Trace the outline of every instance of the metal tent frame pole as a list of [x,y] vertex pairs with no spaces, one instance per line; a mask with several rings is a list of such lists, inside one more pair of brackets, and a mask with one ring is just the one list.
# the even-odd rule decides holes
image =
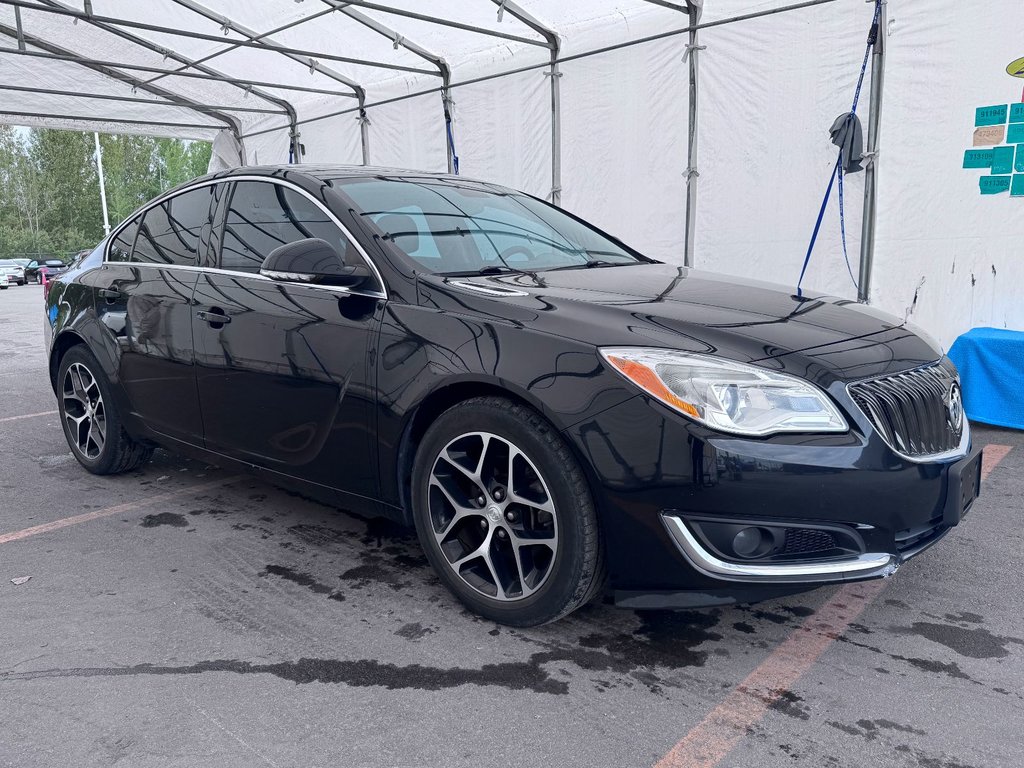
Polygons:
[[[392,28],[338,0],[322,0],[330,9],[348,17],[390,40],[396,49],[403,47],[436,67],[442,79],[441,98],[446,130],[446,150],[448,173],[454,172],[454,154],[450,143],[447,138],[448,125],[451,119],[451,103],[450,92],[451,70],[445,59],[410,40]],[[365,97],[361,102],[358,120],[360,124],[361,144],[363,148],[363,165],[369,165],[368,134],[369,119],[365,113]]]
[[53,120],[65,120],[75,122],[85,122],[93,125],[98,124],[107,124],[153,126],[169,128],[201,129],[207,131],[216,131],[221,129],[215,124],[169,122],[130,118],[122,118],[41,112],[23,111],[0,109],[0,115],[7,115],[17,117],[26,117]]
[[887,23],[887,1],[882,0],[875,43],[873,48],[870,90],[870,109],[865,156],[868,160],[865,170],[864,197],[858,288],[858,302],[868,303],[870,299],[871,278],[874,259],[877,210],[877,192],[880,130],[886,47]]
[[[331,12],[326,9],[325,10],[315,14],[295,20],[275,28],[252,39],[259,40],[264,38],[293,28],[300,25],[314,20]],[[235,43],[207,55],[194,61],[196,65],[202,64],[236,50],[242,46]],[[159,75],[146,82],[152,82],[174,74],[168,73]],[[183,65],[180,71],[188,68],[189,65]]]
[[[161,25],[93,14],[66,7],[62,4],[40,5],[29,0],[0,0],[0,4],[88,21],[95,24],[101,24],[219,43],[225,42],[224,37],[216,35],[178,29]],[[284,54],[319,59],[426,75],[437,76],[436,72],[429,70],[373,60],[342,56],[325,52],[280,45],[262,40],[229,40],[225,41],[238,46],[269,50]],[[252,33],[255,37],[260,33]],[[238,27],[232,24],[230,28]]]
[[[217,82],[237,87],[271,103],[282,103],[284,100],[260,93],[256,88],[263,87],[355,99],[357,95],[353,92],[294,85],[270,81],[262,81],[208,73],[204,71],[192,72],[182,70],[173,70],[134,63],[119,62],[74,55],[65,55],[49,53],[44,51],[31,51],[14,48],[0,47],[0,55],[18,55],[79,64],[93,63],[112,68],[158,74],[157,80],[164,77],[176,77]],[[153,80],[139,80],[148,85]],[[197,60],[192,66],[198,66],[201,62]],[[167,55],[179,59],[172,52]],[[282,105],[282,112],[288,111]],[[149,49],[163,53],[155,48]]]
[[[240,125],[236,118],[225,113],[211,109],[204,109],[204,105],[155,85],[147,85],[144,81],[122,72],[90,61],[79,61],[80,65],[135,88],[144,90],[168,101],[170,105],[180,107],[208,115],[227,126],[241,144],[242,138]],[[22,31],[22,36],[26,43],[49,52],[66,55],[76,55],[75,53]],[[151,124],[158,125],[162,123],[152,121],[106,118],[69,117],[69,119],[90,120],[97,122]],[[192,128],[199,127],[214,129],[216,125],[187,124],[176,123],[175,126]],[[39,117],[62,117],[59,115],[49,115],[45,113],[32,113],[22,112],[20,116]],[[0,33],[11,36],[14,30],[0,23]]]
[[689,91],[687,144],[686,194],[685,234],[684,239],[684,266],[694,267],[695,237],[699,172],[697,164],[698,140],[699,53],[704,47],[699,44],[698,33],[702,10],[701,6],[695,3],[689,6],[688,12],[690,23],[689,42],[686,49],[689,60]]
[[[195,0],[172,0],[177,4],[207,19],[218,23],[222,26],[244,36],[257,47],[264,47],[308,67],[311,72],[315,71],[352,89],[358,99],[361,109],[365,101],[365,89],[358,83],[344,75],[312,59],[306,60],[300,55],[275,45],[268,34],[261,34],[216,13]],[[303,154],[297,119],[290,121],[289,137],[292,157],[296,163],[301,162]],[[363,145],[364,158],[368,151],[365,139]]]
[[552,157],[551,161],[552,181],[550,197],[553,205],[559,205],[561,201],[562,186],[561,171],[561,113],[560,82],[562,75],[559,64],[560,38],[554,30],[545,25],[511,0],[491,0],[499,9],[499,18],[502,11],[508,12],[512,16],[543,37],[550,53],[549,71],[545,73],[551,80],[550,88],[551,100],[551,147]]
[[[112,25],[97,20],[90,14],[86,14],[86,21],[91,25],[122,38],[138,46],[162,55],[166,58],[172,58],[182,64],[186,64],[202,72],[221,78],[225,78],[224,82],[271,103],[277,104],[285,109],[293,132],[298,133],[298,119],[297,112],[289,101],[269,94],[262,90],[234,82],[223,73],[208,66],[199,64],[183,55]],[[239,146],[241,164],[246,162],[246,154],[244,138],[237,126],[233,124],[233,132]],[[56,0],[41,0],[51,10],[68,9]],[[140,86],[152,92],[157,86],[147,85],[144,81],[140,81]],[[0,0],[1,4],[9,0]]]
[[[45,88],[34,86],[20,86],[8,84],[0,84],[0,91],[24,92],[64,96],[86,99],[113,101],[125,103],[136,103],[179,108],[183,105],[173,103],[163,99],[151,99],[121,95],[90,93],[66,90]],[[195,102],[186,107],[192,110],[208,114],[224,110],[247,113],[282,115],[287,114],[281,109],[238,107],[231,105],[214,105]]]

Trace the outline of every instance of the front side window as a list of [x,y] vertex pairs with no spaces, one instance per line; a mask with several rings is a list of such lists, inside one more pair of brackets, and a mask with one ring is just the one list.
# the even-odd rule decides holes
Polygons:
[[431,272],[443,274],[468,274],[490,269],[530,271],[639,263],[647,260],[568,214],[525,195],[489,185],[433,178],[385,178],[376,177],[332,180],[354,202],[360,217],[367,220],[401,251]]
[[208,223],[214,186],[208,185],[172,197],[151,208],[144,214],[132,255],[132,261],[136,262],[185,266],[195,266],[199,261],[200,234],[204,225]]
[[226,214],[221,249],[220,267],[229,270],[258,273],[263,262],[274,249],[284,244],[308,238],[320,238],[332,244],[347,265],[362,264],[362,259],[344,234],[318,205],[302,194],[282,185],[268,182],[243,181],[236,183]]

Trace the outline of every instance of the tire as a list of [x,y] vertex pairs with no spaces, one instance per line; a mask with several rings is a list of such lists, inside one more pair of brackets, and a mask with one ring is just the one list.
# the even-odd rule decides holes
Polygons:
[[154,449],[133,439],[125,432],[112,395],[110,385],[97,360],[84,345],[76,345],[67,351],[60,363],[57,380],[58,409],[65,436],[74,456],[85,469],[96,475],[119,474],[136,468],[150,459]]
[[[521,628],[555,621],[591,601],[604,587],[603,549],[595,507],[584,475],[565,441],[543,417],[531,408],[499,397],[481,397],[458,403],[436,419],[420,442],[413,467],[413,517],[422,548],[443,583],[472,611],[493,621]],[[514,478],[509,492],[508,477]]]

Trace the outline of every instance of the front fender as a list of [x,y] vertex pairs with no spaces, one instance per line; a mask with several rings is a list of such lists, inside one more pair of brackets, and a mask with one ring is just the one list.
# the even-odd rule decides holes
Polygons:
[[403,465],[402,444],[419,409],[442,394],[446,406],[459,399],[486,394],[505,393],[532,406],[562,431],[634,396],[620,376],[607,369],[593,345],[558,337],[494,318],[449,312],[434,308],[394,303],[387,306],[377,347],[378,417],[378,447],[383,500],[393,504],[402,503],[397,469]]

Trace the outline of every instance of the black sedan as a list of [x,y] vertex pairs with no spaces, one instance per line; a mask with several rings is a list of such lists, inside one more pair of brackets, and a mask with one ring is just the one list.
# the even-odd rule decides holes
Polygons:
[[121,472],[142,464],[156,445],[254,472],[365,516],[387,516],[415,527],[426,554],[444,583],[470,608],[498,622],[531,626],[559,618],[606,591],[633,607],[670,607],[758,599],[834,582],[884,577],[957,526],[979,492],[980,453],[972,447],[956,370],[935,344],[899,320],[855,303],[659,263],[544,201],[496,185],[440,175],[351,167],[285,166],[237,169],[196,180],[145,205],[52,287],[46,302],[50,371],[68,443],[83,467],[97,474]]
[[44,274],[48,280],[56,277],[68,271],[68,265],[63,261],[59,259],[33,259],[25,266],[24,271],[25,279],[29,282],[42,283]]

